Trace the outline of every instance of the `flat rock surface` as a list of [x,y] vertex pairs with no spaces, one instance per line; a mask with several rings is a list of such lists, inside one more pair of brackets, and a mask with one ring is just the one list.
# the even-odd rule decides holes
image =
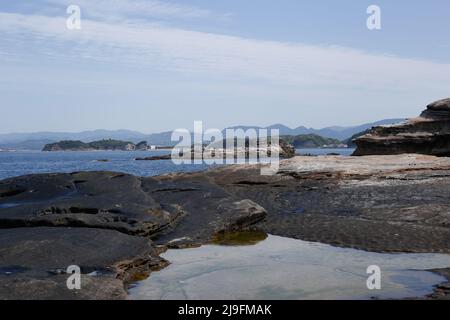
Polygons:
[[[166,262],[157,256],[148,239],[141,237],[134,237],[116,231],[87,228],[67,228],[37,227],[33,228],[0,229],[0,297],[10,299],[105,299],[125,298],[126,294],[123,280],[131,281],[135,274],[163,266]],[[81,290],[68,290],[66,283],[70,275],[66,273],[67,268],[72,265],[80,267],[83,276]],[[127,269],[121,268],[125,264],[130,265]]]
[[256,168],[249,166],[248,168],[238,167],[223,169],[226,174],[215,171],[210,172],[216,183],[232,193],[238,194],[259,204],[267,210],[268,216],[259,226],[268,233],[300,239],[381,252],[450,252],[450,158],[441,158],[419,155],[404,155],[398,156],[348,157],[297,157],[282,162],[279,173],[275,176],[267,177],[260,176]]
[[69,174],[51,174],[33,175],[0,181],[0,227],[58,226],[93,227],[112,229],[134,235],[149,235],[170,225],[177,217],[179,213],[166,211],[147,194],[141,190],[141,178],[125,174],[109,172],[81,172]]
[[[185,235],[205,240],[214,233],[237,224],[246,224],[245,218],[239,210],[235,210],[236,203],[243,200],[227,192],[218,186],[213,184],[206,178],[191,179],[191,177],[175,176],[170,179],[141,178],[125,174],[109,172],[81,172],[69,174],[54,174],[32,175],[0,181],[0,228],[48,226],[59,227],[84,227],[116,230],[131,235],[154,237],[160,233],[171,232],[180,220],[188,220],[190,225],[196,229]],[[260,213],[249,214],[249,223],[264,218],[265,212],[259,208]]]

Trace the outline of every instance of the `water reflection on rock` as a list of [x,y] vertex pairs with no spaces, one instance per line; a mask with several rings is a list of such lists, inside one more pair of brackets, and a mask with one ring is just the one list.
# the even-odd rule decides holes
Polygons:
[[261,231],[234,231],[236,232],[230,231],[232,232],[221,232],[215,235],[212,241],[212,245],[213,244],[225,246],[237,246],[254,245],[266,239],[268,236],[267,234]]

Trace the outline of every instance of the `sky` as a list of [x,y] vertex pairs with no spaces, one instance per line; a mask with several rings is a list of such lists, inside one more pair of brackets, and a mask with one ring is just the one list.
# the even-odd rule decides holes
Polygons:
[[[450,2],[446,0],[415,1],[315,0],[185,0],[181,1],[145,0],[0,0],[0,133],[46,131],[78,131],[98,129],[127,129],[150,133],[192,127],[195,120],[202,120],[205,128],[222,128],[233,125],[266,125],[281,123],[291,127],[304,126],[318,128],[337,125],[350,126],[385,119],[417,116],[430,102],[450,96]],[[366,26],[368,5],[377,5],[381,10],[381,30],[369,30]],[[67,29],[68,5],[77,5],[81,11],[81,29]]]

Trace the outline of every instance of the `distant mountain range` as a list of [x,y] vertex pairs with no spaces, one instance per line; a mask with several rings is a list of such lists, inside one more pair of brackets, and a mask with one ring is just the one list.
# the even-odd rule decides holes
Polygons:
[[[154,145],[165,146],[174,145],[175,143],[171,141],[171,131],[151,134],[144,134],[136,131],[126,130],[95,130],[91,131],[85,131],[76,133],[60,132],[11,133],[9,134],[0,134],[0,149],[33,150],[41,150],[47,144],[65,140],[78,140],[84,142],[89,142],[106,139],[113,139],[129,141],[136,143],[143,141],[147,141],[149,145]],[[333,126],[320,129],[309,128],[302,126],[293,129],[281,124],[277,124],[267,127],[267,129],[278,129],[281,135],[288,135],[295,136],[303,134],[315,134],[323,137],[341,140],[345,140],[358,133],[369,129],[374,126],[391,124],[403,121],[404,119],[387,119],[379,121],[350,127]],[[247,129],[252,128],[259,129],[263,127],[239,126],[234,126],[229,129]]]
[[166,132],[151,134],[144,134],[139,132],[128,130],[94,130],[92,131],[85,131],[76,133],[60,132],[46,132],[22,133],[0,134],[0,149],[31,150],[42,150],[45,145],[65,140],[80,141],[87,143],[106,139],[110,139],[135,142],[146,141],[150,144],[155,145],[173,145],[174,143],[170,142],[172,132]]
[[[281,124],[270,125],[267,129],[279,129],[280,135],[284,135],[295,136],[305,134],[315,134],[324,137],[328,138],[337,139],[341,141],[349,138],[353,135],[371,128],[375,126],[385,125],[397,123],[404,121],[406,119],[400,119],[386,119],[375,122],[363,124],[358,126],[345,127],[339,126],[333,126],[320,129],[309,128],[302,126],[293,129]],[[241,128],[243,129],[254,128],[260,128],[262,127],[240,126],[229,127],[235,129]]]

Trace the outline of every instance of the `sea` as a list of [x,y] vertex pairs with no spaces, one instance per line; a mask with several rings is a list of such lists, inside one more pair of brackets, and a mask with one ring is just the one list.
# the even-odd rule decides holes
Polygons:
[[[143,161],[136,161],[135,158],[142,157],[150,157],[170,154],[170,150],[154,150],[152,151],[108,151],[74,152],[67,151],[61,152],[19,151],[0,152],[0,180],[8,178],[31,174],[50,173],[67,173],[81,171],[107,171],[122,172],[139,176],[154,176],[168,173],[179,172],[188,172],[205,170],[211,167],[205,164],[184,164],[178,165],[169,160]],[[303,155],[320,155],[333,154],[350,155],[354,149],[297,149],[295,153]]]

